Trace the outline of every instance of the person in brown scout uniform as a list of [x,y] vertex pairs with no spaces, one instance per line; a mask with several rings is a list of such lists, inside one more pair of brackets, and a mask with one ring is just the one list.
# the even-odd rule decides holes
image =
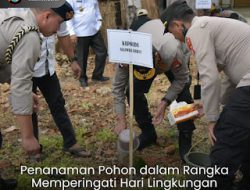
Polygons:
[[[233,19],[213,17],[196,17],[190,7],[184,1],[177,1],[168,7],[161,16],[162,21],[166,27],[166,31],[172,32],[179,40],[186,42],[190,50],[195,56],[198,66],[202,88],[202,101],[204,105],[206,116],[209,122],[208,129],[210,138],[214,145],[210,154],[212,166],[225,167],[229,168],[229,174],[225,176],[219,175],[215,177],[218,183],[218,189],[223,190],[230,190],[236,172],[240,167],[243,174],[243,178],[241,182],[241,190],[250,190],[250,148],[250,77],[250,26],[242,22]],[[220,72],[224,72],[227,78],[224,82],[225,89],[221,88]],[[220,114],[220,103],[226,104]],[[223,101],[219,97],[224,97]]]

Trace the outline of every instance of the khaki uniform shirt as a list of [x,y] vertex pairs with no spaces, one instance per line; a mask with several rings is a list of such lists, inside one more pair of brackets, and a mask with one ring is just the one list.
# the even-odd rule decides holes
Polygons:
[[[242,22],[236,20],[216,17],[194,17],[186,37],[186,43],[195,56],[198,66],[202,88],[202,98],[204,105],[206,115],[209,121],[216,121],[219,116],[220,97],[221,93],[225,95],[232,91],[232,86],[241,87],[250,85],[250,26]],[[220,71],[222,71],[226,74],[227,78],[224,82],[224,87],[226,86],[229,88],[224,88],[222,93],[220,78]]]
[[[33,102],[32,95],[32,84],[33,68],[39,57],[40,51],[40,40],[37,32],[29,32],[21,39],[15,48],[12,58],[11,71],[11,103],[14,114],[21,115],[31,115]],[[34,14],[30,10],[24,11],[18,11],[6,9],[1,9],[0,12],[0,64],[2,68],[6,64],[4,55],[6,50],[16,33],[22,28],[29,26],[37,26]]]

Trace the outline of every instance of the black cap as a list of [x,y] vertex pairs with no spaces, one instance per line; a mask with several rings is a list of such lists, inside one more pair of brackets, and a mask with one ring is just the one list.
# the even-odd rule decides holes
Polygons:
[[164,10],[164,11],[161,15],[161,19],[163,23],[166,28],[166,31],[164,32],[167,32],[168,24],[174,19],[181,19],[186,14],[194,14],[193,10],[187,5],[186,1],[180,0],[178,1],[176,1],[169,6],[168,7],[168,8]]
[[74,14],[74,11],[71,5],[66,1],[65,2],[62,6],[61,6],[57,8],[50,8],[65,20],[63,21],[67,21],[73,18]]

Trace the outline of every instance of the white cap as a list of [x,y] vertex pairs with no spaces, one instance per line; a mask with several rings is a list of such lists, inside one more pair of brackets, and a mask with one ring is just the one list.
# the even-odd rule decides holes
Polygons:
[[170,67],[175,57],[176,58],[182,60],[181,57],[182,57],[182,53],[180,50],[180,43],[179,41],[175,39],[174,35],[170,33],[164,33],[165,28],[160,19],[154,19],[152,20],[147,22],[140,27],[137,31],[139,32],[143,32],[152,34],[152,42],[155,49],[160,55],[162,60],[166,65],[167,63],[167,68],[171,68]]
[[166,33],[165,35],[164,33],[162,40],[162,44],[158,52],[160,53],[161,58],[165,64],[167,64],[171,65],[175,57],[178,58],[182,56],[178,54],[182,53],[181,52],[177,50],[179,50],[179,46],[180,44],[178,40],[176,40],[172,33]]
[[158,53],[160,54],[162,61],[166,64],[169,69],[175,57],[181,60],[181,56],[182,58],[181,52],[179,47],[180,45],[179,41],[175,39],[174,35],[170,33],[164,33],[165,28],[161,20],[157,19],[153,19],[153,20],[147,22],[141,26],[138,30],[140,32],[148,33],[152,34],[152,42],[153,46]]
[[148,11],[145,9],[139,9],[137,12],[137,17],[145,15],[148,15]]
[[162,40],[165,28],[165,27],[160,19],[154,19],[152,20],[151,20],[142,25],[137,31],[140,32],[148,33],[152,35],[152,41],[154,48],[158,51],[162,45]]

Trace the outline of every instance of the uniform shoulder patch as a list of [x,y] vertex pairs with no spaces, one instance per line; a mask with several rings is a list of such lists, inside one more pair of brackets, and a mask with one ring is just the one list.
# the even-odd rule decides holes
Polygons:
[[194,51],[193,47],[190,37],[188,37],[186,38],[186,42],[188,49],[193,53],[191,54],[195,55],[195,49]]

